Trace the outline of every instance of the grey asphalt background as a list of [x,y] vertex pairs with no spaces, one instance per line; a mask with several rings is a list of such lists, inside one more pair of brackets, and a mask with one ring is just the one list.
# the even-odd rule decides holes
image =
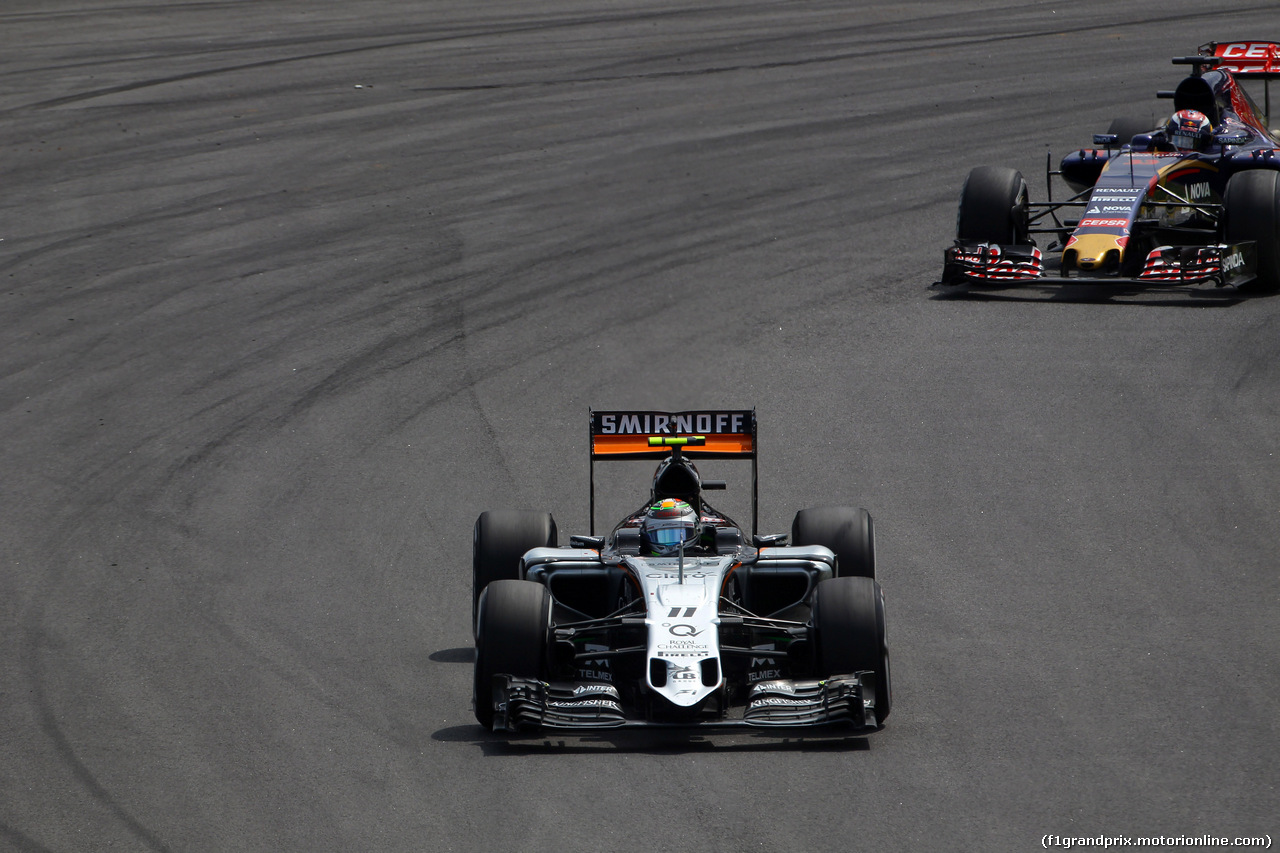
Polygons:
[[[1066,291],[954,299],[932,292],[967,169],[983,163],[1021,168],[1042,199],[1045,158],[1086,144],[1116,116],[1167,112],[1153,94],[1181,77],[1169,60],[1212,38],[1280,37],[1276,3],[1136,2],[544,2],[6,0],[0,23],[0,850],[21,851],[537,851],[1034,850],[1044,835],[1278,835],[1280,300],[1209,291],[1094,298]],[[756,407],[760,414],[763,532],[786,531],[796,508],[833,502],[866,506],[877,519],[897,700],[887,729],[869,738],[551,736],[509,744],[476,728],[470,713],[469,558],[472,520],[487,507],[547,508],[565,531],[585,531],[588,408]],[[604,498],[615,515],[643,499],[648,471],[619,469]]]

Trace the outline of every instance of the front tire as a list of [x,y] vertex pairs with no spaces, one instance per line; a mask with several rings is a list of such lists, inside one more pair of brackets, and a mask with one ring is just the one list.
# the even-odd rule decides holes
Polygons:
[[957,219],[957,240],[967,243],[992,243],[1000,245],[1029,244],[1028,193],[1026,181],[1019,171],[1003,167],[983,166],[971,170],[962,189]]
[[883,593],[878,583],[868,577],[840,577],[821,582],[815,589],[813,597],[812,618],[817,675],[821,678],[870,670],[875,702],[875,718],[877,725],[883,725],[891,710],[892,698]]
[[519,578],[520,559],[528,550],[539,547],[555,547],[557,543],[557,529],[555,521],[549,513],[517,510],[490,510],[482,513],[475,522],[473,533],[473,633],[476,627],[480,595],[487,585],[497,580]]
[[1229,245],[1250,240],[1256,242],[1258,273],[1256,280],[1239,287],[1240,291],[1248,293],[1274,293],[1280,290],[1280,172],[1265,170],[1250,170],[1234,174],[1228,182],[1223,199],[1225,221],[1224,238]]
[[849,507],[817,507],[798,511],[792,524],[791,543],[798,546],[811,545],[825,546],[834,552],[837,558],[835,574],[839,576],[855,576],[875,579],[876,561],[874,526],[870,513],[865,509]]
[[473,697],[475,717],[482,726],[492,729],[494,716],[493,699],[493,677],[499,674],[545,679],[550,626],[551,596],[543,585],[531,581],[500,579],[488,585],[480,601],[476,635],[476,654],[473,677]]

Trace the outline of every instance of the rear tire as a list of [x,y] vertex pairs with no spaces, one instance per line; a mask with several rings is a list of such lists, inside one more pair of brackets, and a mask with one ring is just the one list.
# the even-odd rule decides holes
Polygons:
[[473,689],[474,714],[478,722],[486,728],[493,728],[493,676],[500,674],[545,679],[550,626],[551,595],[543,585],[530,581],[501,579],[489,584],[481,599],[477,623]]
[[856,576],[875,579],[876,561],[874,525],[868,510],[851,507],[817,507],[798,511],[793,521],[791,539],[793,545],[822,545],[833,551],[837,559],[835,570],[837,576]]
[[1029,244],[1028,193],[1026,181],[1019,171],[1003,167],[983,166],[974,168],[969,174],[962,189],[957,220],[957,240],[968,243],[992,243],[1002,245]]
[[891,711],[892,698],[883,593],[878,583],[867,577],[839,577],[819,583],[813,594],[812,617],[817,674],[818,678],[863,671],[872,671],[872,686],[875,696],[875,718],[877,725],[882,725]]
[[1239,290],[1247,293],[1274,293],[1280,290],[1280,172],[1265,170],[1251,170],[1237,173],[1229,179],[1223,198],[1225,222],[1224,237],[1226,243],[1233,244],[1245,241],[1255,241],[1258,270],[1257,278],[1248,284],[1240,286]]
[[1129,145],[1135,135],[1142,133],[1148,133],[1155,130],[1151,118],[1121,117],[1112,120],[1107,132],[1118,137],[1117,145],[1122,146]]
[[501,579],[519,579],[520,559],[527,550],[539,547],[555,547],[557,543],[557,527],[550,513],[518,510],[494,510],[481,513],[473,527],[473,633],[476,627],[478,601],[481,593],[488,584]]

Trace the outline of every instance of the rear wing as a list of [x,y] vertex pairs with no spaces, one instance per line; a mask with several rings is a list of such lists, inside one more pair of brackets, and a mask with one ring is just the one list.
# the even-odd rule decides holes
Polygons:
[[756,533],[758,498],[757,454],[756,448],[757,428],[755,410],[704,410],[677,412],[642,411],[592,411],[590,415],[590,533],[595,534],[594,466],[597,460],[660,459],[675,453],[698,458],[750,460],[752,468],[752,533]]
[[1270,123],[1271,109],[1270,80],[1280,78],[1280,44],[1260,41],[1241,41],[1237,42],[1211,42],[1200,46],[1198,51],[1201,56],[1216,58],[1218,67],[1242,79],[1262,79],[1264,88],[1264,121]]
[[1217,67],[1229,71],[1234,75],[1258,78],[1280,79],[1280,44],[1257,41],[1243,41],[1239,42],[1210,42],[1199,47],[1200,56],[1217,57],[1220,61]]

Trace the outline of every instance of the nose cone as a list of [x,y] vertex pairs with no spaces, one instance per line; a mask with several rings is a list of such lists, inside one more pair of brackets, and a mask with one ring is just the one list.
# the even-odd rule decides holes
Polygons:
[[1123,235],[1105,234],[1086,234],[1072,236],[1064,250],[1062,259],[1064,267],[1076,267],[1083,270],[1093,271],[1101,269],[1109,261],[1119,263],[1123,258],[1127,237]]

